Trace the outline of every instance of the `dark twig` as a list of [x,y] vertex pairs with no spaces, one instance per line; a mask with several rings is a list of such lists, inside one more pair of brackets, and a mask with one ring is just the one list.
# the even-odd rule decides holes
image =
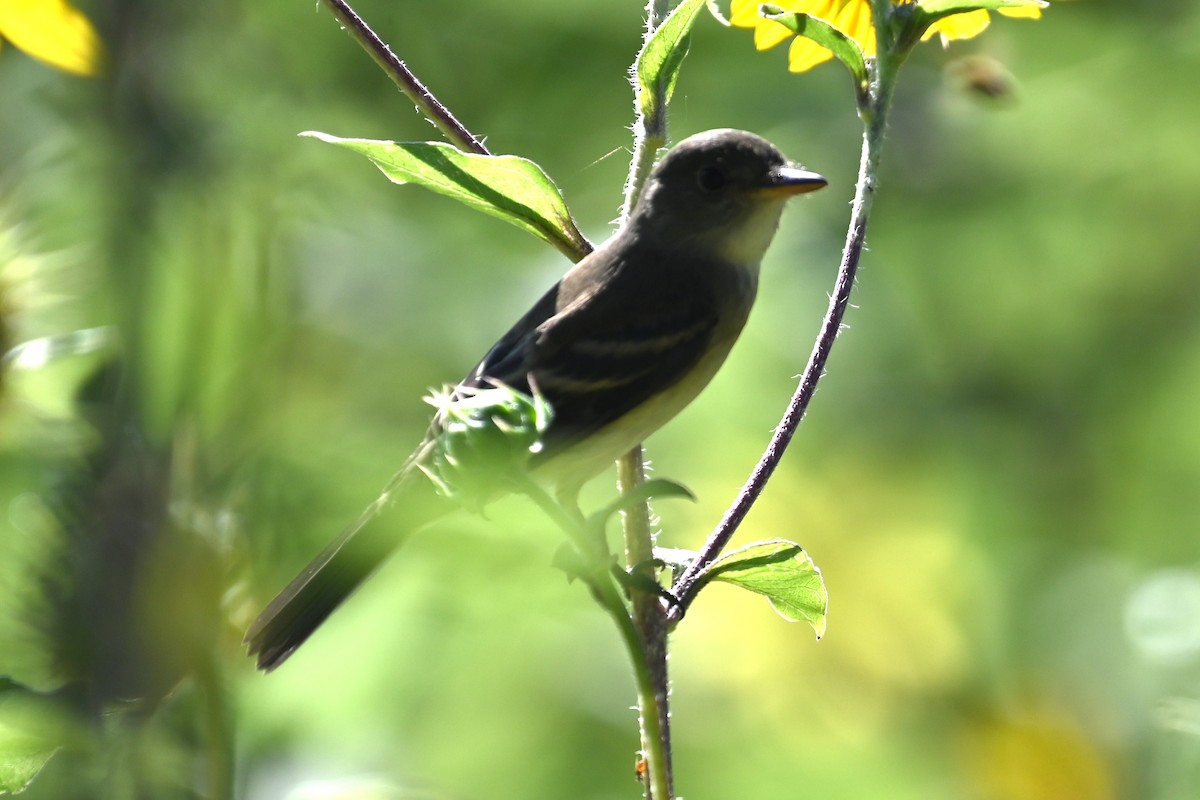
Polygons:
[[418,111],[433,123],[449,140],[462,150],[488,156],[489,151],[430,91],[355,12],[344,0],[323,0],[334,15],[405,95],[417,106]]
[[824,368],[848,307],[865,238],[875,190],[876,177],[894,71],[886,68],[873,86],[862,112],[866,125],[864,132],[859,174],[847,237],[831,300],[809,359],[798,386],[763,455],[734,501],[693,562],[674,584],[672,591],[678,602],[669,611],[669,620],[673,624],[680,620],[702,584],[700,580],[708,566],[716,560],[765,488],[804,416],[824,372]]

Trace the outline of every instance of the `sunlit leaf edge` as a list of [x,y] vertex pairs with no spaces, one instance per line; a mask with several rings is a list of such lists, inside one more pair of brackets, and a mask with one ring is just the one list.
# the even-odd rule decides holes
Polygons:
[[48,745],[34,738],[20,735],[0,723],[0,796],[19,794],[29,787],[48,763],[61,748],[57,745]]
[[797,35],[807,38],[829,50],[849,71],[857,87],[861,90],[867,86],[868,76],[865,57],[862,50],[854,40],[825,21],[805,13],[784,12],[780,7],[765,3],[761,8],[763,17],[780,23]]
[[666,18],[644,45],[635,62],[634,70],[639,86],[639,110],[644,117],[653,117],[659,113],[658,102],[660,94],[664,102],[669,101],[673,93],[681,65],[688,52],[690,32],[706,0],[683,0]]
[[1040,8],[1046,8],[1049,4],[1043,0],[924,0],[916,6],[917,10],[932,21],[948,16],[979,10],[997,10],[1005,8],[1033,7]]
[[[825,635],[828,595],[820,570],[804,550],[796,543],[780,539],[752,543],[723,556],[708,567],[702,581],[716,580],[732,584],[765,597],[779,616],[790,621],[805,621],[812,627],[818,640]],[[753,581],[737,576],[739,572],[750,575],[770,570],[772,566],[780,566],[795,561],[801,566],[792,569],[801,576],[793,577],[784,585],[789,591],[772,591]],[[793,596],[797,591],[807,598],[802,601]]]
[[617,512],[627,510],[640,503],[658,499],[681,498],[696,501],[696,497],[692,491],[680,483],[664,478],[651,478],[639,484],[631,491],[622,495],[592,515],[589,521],[590,525],[603,525]]
[[29,787],[48,763],[63,746],[58,743],[49,742],[44,738],[24,730],[24,725],[12,725],[9,712],[15,707],[9,702],[14,698],[37,698],[37,693],[7,676],[0,676],[0,796],[19,794]]
[[405,142],[339,137],[316,131],[305,131],[301,135],[346,148],[367,157],[394,183],[419,185],[459,201],[468,206],[515,225],[552,244],[577,259],[592,247],[578,229],[557,186],[535,162],[514,155],[484,155],[464,152],[444,142]]

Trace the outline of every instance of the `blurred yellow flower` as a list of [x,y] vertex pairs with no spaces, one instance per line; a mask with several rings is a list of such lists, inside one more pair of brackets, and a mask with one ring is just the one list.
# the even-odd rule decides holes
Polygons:
[[79,75],[93,75],[98,72],[101,59],[101,48],[99,38],[88,19],[65,0],[0,0],[0,38],[6,39],[29,55],[59,69]]
[[[756,49],[765,50],[792,37],[789,49],[789,70],[795,72],[802,72],[832,58],[829,50],[807,38],[793,37],[793,33],[780,23],[766,19],[758,14],[759,0],[732,0],[730,18],[731,25],[754,29]],[[775,4],[788,12],[805,13],[824,21],[856,41],[867,58],[876,56],[876,40],[869,0],[778,0]],[[982,32],[991,21],[987,10],[974,10],[939,19],[924,33],[923,41],[939,35],[944,45],[952,40],[972,38]],[[1000,9],[1000,13],[1015,17],[1038,18],[1041,12],[1037,6]]]
[[1021,706],[1006,713],[984,716],[965,730],[962,738],[964,767],[979,796],[999,800],[1055,800],[1068,797],[1074,800],[1115,800],[1119,793],[1118,775],[1121,769],[1112,752],[1106,752],[1096,731],[1086,729],[1076,721],[1045,708]]

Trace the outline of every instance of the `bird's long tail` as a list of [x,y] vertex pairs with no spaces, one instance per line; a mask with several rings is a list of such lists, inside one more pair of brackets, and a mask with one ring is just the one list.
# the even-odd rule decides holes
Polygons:
[[[269,672],[281,665],[357,588],[405,540],[407,532],[434,519],[449,510],[444,499],[437,495],[432,484],[415,465],[417,458],[415,453],[380,497],[348,528],[316,557],[260,614],[247,631],[245,641],[259,668]],[[402,508],[404,531],[379,519],[384,508],[392,505]]]

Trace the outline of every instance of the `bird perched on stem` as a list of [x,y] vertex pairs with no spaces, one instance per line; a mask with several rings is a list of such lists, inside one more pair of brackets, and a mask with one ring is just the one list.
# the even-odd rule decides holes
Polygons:
[[[680,412],[707,385],[725,359],[745,324],[757,293],[759,264],[775,233],[787,199],[826,186],[825,179],[788,161],[770,142],[749,132],[724,129],[695,134],[676,145],[653,170],[627,222],[608,240],[580,261],[499,339],[456,389],[461,395],[501,384],[529,394],[535,389],[551,406],[554,415],[530,464],[535,476],[554,486],[560,498],[572,503],[581,486]],[[309,565],[262,611],[245,636],[260,669],[273,670],[289,657],[402,540],[396,531],[372,522],[385,505],[396,504],[409,509],[408,522],[428,521],[448,509],[436,500],[435,484],[422,474],[436,448],[439,418],[377,502]]]

